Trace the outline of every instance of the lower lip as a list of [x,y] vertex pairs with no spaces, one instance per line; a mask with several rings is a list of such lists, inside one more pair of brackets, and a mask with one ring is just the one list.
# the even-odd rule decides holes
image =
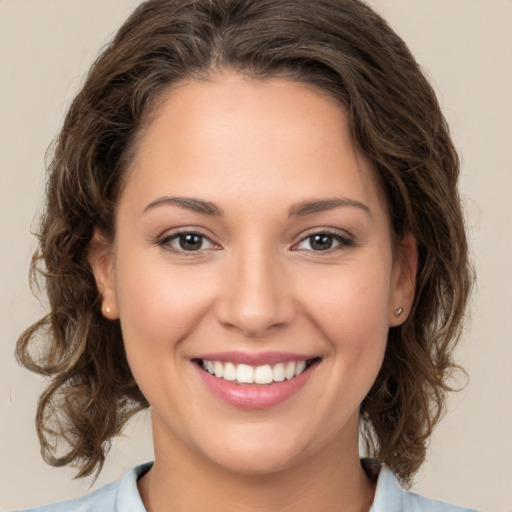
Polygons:
[[232,406],[245,409],[267,409],[278,405],[289,399],[300,391],[308,381],[316,364],[312,365],[301,374],[291,379],[267,385],[257,385],[239,384],[235,381],[229,381],[214,376],[202,369],[199,365],[195,364],[202,379],[211,392]]

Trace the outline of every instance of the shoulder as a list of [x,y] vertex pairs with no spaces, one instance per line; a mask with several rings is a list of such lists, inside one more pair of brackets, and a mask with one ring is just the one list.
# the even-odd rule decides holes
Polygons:
[[106,485],[82,498],[70,500],[26,510],[25,512],[100,512],[146,512],[137,489],[137,479],[143,474],[148,471],[153,463],[147,463],[136,467],[131,470],[119,481]]
[[101,510],[104,512],[112,512],[116,511],[115,502],[118,492],[119,482],[115,482],[104,486],[97,490],[82,498],[70,500],[43,506],[28,510],[23,512],[66,512],[70,511],[77,512],[87,512],[95,510]]
[[383,467],[380,472],[378,479],[374,503],[369,512],[472,512],[478,512],[474,509],[466,508],[462,508],[445,502],[429,499],[414,493],[408,492],[401,487],[393,473],[388,468]]

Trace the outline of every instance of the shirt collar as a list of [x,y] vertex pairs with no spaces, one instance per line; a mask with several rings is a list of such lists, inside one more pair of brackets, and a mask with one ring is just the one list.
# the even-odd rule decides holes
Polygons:
[[152,466],[154,462],[149,462],[137,466],[125,474],[125,475],[120,482],[116,498],[116,512],[146,512],[146,511],[138,490],[137,483],[138,479],[146,473]]

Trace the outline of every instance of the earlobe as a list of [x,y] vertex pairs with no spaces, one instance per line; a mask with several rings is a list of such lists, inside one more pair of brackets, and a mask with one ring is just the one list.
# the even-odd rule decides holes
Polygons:
[[396,254],[393,268],[392,285],[392,291],[390,299],[389,326],[392,327],[400,325],[404,323],[408,317],[414,300],[416,284],[416,276],[418,264],[418,253],[416,239],[410,234],[406,234],[400,243]]
[[116,320],[118,317],[118,313],[114,273],[114,261],[112,243],[96,228],[90,243],[88,257],[94,276],[99,295],[101,299],[101,310],[104,317],[111,320]]

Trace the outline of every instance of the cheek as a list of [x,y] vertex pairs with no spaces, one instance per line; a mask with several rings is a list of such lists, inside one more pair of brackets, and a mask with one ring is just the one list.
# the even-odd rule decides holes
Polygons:
[[387,265],[377,263],[373,265],[350,265],[333,269],[328,273],[319,273],[314,276],[306,276],[300,286],[308,291],[305,301],[306,306],[318,320],[318,323],[331,333],[330,338],[340,336],[347,340],[359,344],[362,333],[380,332],[387,332],[388,326],[388,317],[390,282],[390,272]]
[[[360,403],[370,388],[382,364],[388,336],[388,303],[390,276],[389,266],[385,263],[375,263],[371,265],[349,265],[335,269],[330,275],[317,276],[314,286],[308,287],[311,291],[308,295],[307,309],[316,326],[320,328],[329,352],[333,354],[332,361],[334,374],[344,382],[338,384],[355,404]],[[332,391],[338,394],[339,388]]]
[[116,293],[124,340],[128,354],[138,352],[143,359],[156,352],[165,352],[180,345],[180,341],[197,325],[198,318],[206,312],[211,301],[212,288],[207,285],[209,280],[204,271],[191,272],[186,266],[182,269],[176,268],[154,258],[149,258],[145,255],[138,257],[135,252],[129,253],[125,251],[122,259],[118,260],[116,267]]

